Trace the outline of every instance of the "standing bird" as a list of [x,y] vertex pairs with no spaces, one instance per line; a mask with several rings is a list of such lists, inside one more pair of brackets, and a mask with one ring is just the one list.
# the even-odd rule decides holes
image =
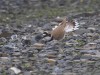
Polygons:
[[65,34],[66,33],[71,32],[80,28],[77,27],[79,27],[79,23],[75,20],[74,20],[71,22],[67,21],[67,19],[65,17],[60,24],[59,22],[59,25],[54,27],[53,29],[52,27],[52,31],[48,32],[44,32],[43,34],[43,38],[48,37],[50,37],[50,39],[46,41],[46,42],[54,40],[60,40],[64,38]]

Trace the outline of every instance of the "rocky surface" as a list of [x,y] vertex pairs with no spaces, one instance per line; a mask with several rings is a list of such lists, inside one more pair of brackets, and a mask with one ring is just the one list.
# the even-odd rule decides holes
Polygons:
[[[5,12],[5,14],[9,13],[9,17],[8,18],[4,16],[5,17],[0,16],[0,75],[99,75],[100,73],[100,13],[98,12],[81,13],[77,12],[73,13],[72,12],[67,15],[67,13],[62,13],[63,15],[61,16],[68,16],[69,19],[77,19],[80,25],[80,28],[72,33],[71,33],[67,35],[66,33],[65,39],[59,42],[55,41],[52,41],[45,44],[45,43],[41,41],[41,36],[43,31],[51,30],[51,28],[55,26],[60,20],[61,22],[62,17],[55,17],[56,15],[53,15],[54,17],[44,17],[48,15],[42,16],[38,20],[35,14],[36,19],[34,19],[30,20],[30,18],[24,19],[20,16],[21,20],[15,15],[22,11],[19,7],[25,8],[25,7],[29,8],[31,7],[38,8],[38,9],[43,8],[48,5],[49,7],[53,7],[60,6],[58,7],[66,6],[66,0],[59,0],[56,4],[51,1],[57,1],[55,0],[48,0],[50,1],[42,0],[41,1],[35,0],[16,0],[16,2],[14,2],[14,0],[5,1],[7,0],[1,0],[0,3],[2,7],[0,7],[0,13]],[[73,2],[71,6],[76,5],[77,5],[77,1]],[[14,8],[13,14],[11,18],[11,14],[9,11],[13,10]],[[40,2],[45,2],[47,5],[46,5]],[[22,13],[28,16],[30,16],[24,13]],[[59,16],[58,12],[57,14],[57,16]],[[34,4],[32,7],[32,3]],[[26,5],[29,5],[30,3],[29,7]],[[20,24],[20,20],[22,21]],[[52,2],[51,3],[51,4],[48,3]],[[10,8],[14,7],[13,8],[13,9]],[[79,0],[82,1],[84,0]],[[88,1],[87,4],[89,3]],[[99,6],[95,7],[96,8]],[[6,8],[8,7],[9,9]]]

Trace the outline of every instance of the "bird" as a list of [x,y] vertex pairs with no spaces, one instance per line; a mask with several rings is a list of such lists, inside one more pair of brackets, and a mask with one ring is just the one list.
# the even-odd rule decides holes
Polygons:
[[64,18],[61,23],[60,23],[53,28],[52,29],[51,31],[44,31],[43,34],[43,38],[48,37],[49,37],[49,39],[45,41],[48,42],[54,40],[58,40],[56,41],[62,40],[65,36],[65,34],[73,31],[79,29],[79,24],[77,20],[75,19],[72,21],[68,21],[68,20],[65,16]]

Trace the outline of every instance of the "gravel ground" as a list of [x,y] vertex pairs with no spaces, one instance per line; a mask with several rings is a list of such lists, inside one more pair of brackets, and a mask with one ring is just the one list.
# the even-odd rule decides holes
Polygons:
[[[19,9],[20,6],[23,8],[27,7],[27,4],[25,5],[20,5],[24,2],[21,0],[20,4],[19,1],[14,4],[13,0],[9,0],[11,1],[11,5],[9,5],[9,3],[9,1],[5,3],[5,0],[2,0],[1,2],[0,0],[0,4],[2,4],[2,8],[1,6],[0,9],[0,14],[5,13],[5,14],[8,13],[10,14],[9,17],[1,16],[0,17],[0,75],[100,75],[100,13],[98,12],[91,12],[87,13],[81,12],[83,13],[72,13],[72,12],[67,15],[66,11],[63,15],[57,19],[56,15],[52,18],[51,19],[49,15],[49,18],[44,16],[44,17],[38,19],[34,19],[26,21],[28,19],[19,18],[11,17],[11,16],[16,16],[16,14],[19,14],[21,17],[20,13],[22,10]],[[67,16],[68,16],[69,19],[77,19],[80,25],[79,30],[77,30],[71,33],[67,34],[63,40],[58,42],[59,41],[53,41],[46,43],[46,44],[41,41],[41,38],[42,32],[49,30],[50,30],[60,21],[63,16]],[[35,0],[30,0],[28,3],[27,0],[24,0],[25,2],[31,5],[31,1],[32,2],[35,4],[33,6],[39,9],[41,5],[43,9],[45,5],[46,4],[37,3],[37,1]],[[59,0],[56,5],[59,6],[67,5],[65,4],[65,0]],[[7,10],[12,11],[14,8],[19,8],[14,11],[13,15],[9,12]],[[54,7],[55,4],[54,4],[51,2],[50,7]],[[48,2],[44,0],[40,0],[43,1],[49,5],[49,2]],[[6,7],[11,7],[12,8],[13,6],[13,9],[12,9]],[[73,3],[73,4],[77,5],[77,3]],[[6,5],[7,5],[8,2],[8,5],[9,6],[3,6]],[[22,20],[22,19],[24,20],[24,24]],[[51,1],[56,1],[57,0],[53,0]],[[6,10],[1,10],[2,9],[6,9]],[[18,13],[17,11],[21,10]],[[41,14],[37,14],[40,15],[41,17]],[[24,14],[26,15],[27,14],[23,13]],[[30,5],[29,8],[31,7]],[[21,24],[20,22],[21,20]]]
[[[77,20],[79,21],[80,25],[80,26],[79,30],[77,30],[70,34],[66,35],[65,39],[59,42],[55,41],[48,42],[47,44],[43,44],[39,39],[42,37],[38,37],[43,33],[40,33],[44,31],[43,29],[47,30],[54,26],[57,22],[52,21],[48,23],[46,23],[43,27],[39,27],[29,24],[23,26],[15,27],[7,26],[6,24],[6,27],[2,26],[0,26],[1,30],[0,41],[0,71],[1,75],[16,75],[14,74],[23,75],[48,75],[46,74],[55,75],[99,75],[100,71],[99,69],[100,63],[99,64],[100,54],[100,29],[99,31],[100,25],[99,26],[100,18],[100,14],[90,15],[87,18],[87,16],[81,16],[83,15],[83,14],[82,14],[75,15]],[[13,69],[11,68],[15,68],[18,69],[18,73]],[[78,15],[82,15],[79,17],[78,16]]]

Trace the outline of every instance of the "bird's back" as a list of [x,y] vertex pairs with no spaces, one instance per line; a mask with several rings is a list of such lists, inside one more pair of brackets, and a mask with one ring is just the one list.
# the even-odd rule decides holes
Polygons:
[[65,33],[64,28],[62,26],[58,26],[57,28],[52,31],[51,30],[51,35],[54,39],[59,40],[63,38]]

